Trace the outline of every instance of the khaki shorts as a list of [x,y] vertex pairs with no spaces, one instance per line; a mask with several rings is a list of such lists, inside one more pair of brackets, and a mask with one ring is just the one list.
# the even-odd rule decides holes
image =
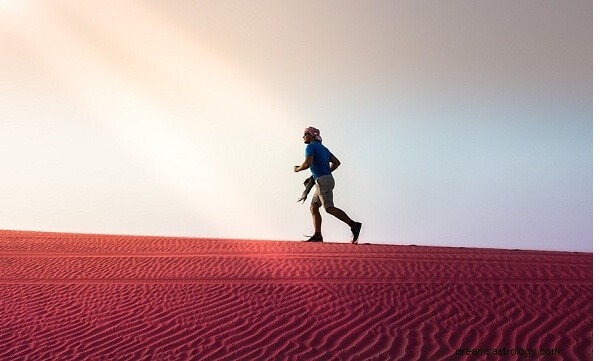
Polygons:
[[316,179],[316,190],[311,202],[311,207],[313,204],[319,207],[323,205],[326,209],[334,206],[333,197],[333,190],[335,186],[335,182],[332,175],[324,175]]

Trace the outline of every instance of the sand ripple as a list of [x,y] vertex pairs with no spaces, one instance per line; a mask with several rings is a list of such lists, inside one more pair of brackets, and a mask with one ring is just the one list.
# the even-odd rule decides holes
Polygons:
[[[474,356],[456,356],[457,348],[512,348],[559,349],[560,356],[542,358],[549,360],[592,360],[592,254],[423,247],[334,244],[93,235],[0,231],[0,360],[434,360],[477,360]],[[487,357],[491,360],[518,360],[517,356]]]

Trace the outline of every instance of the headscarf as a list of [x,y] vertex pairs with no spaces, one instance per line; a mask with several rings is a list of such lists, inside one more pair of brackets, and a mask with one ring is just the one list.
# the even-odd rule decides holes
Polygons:
[[314,139],[320,142],[322,141],[322,138],[321,138],[319,129],[313,127],[309,127],[304,130],[305,133],[309,133]]

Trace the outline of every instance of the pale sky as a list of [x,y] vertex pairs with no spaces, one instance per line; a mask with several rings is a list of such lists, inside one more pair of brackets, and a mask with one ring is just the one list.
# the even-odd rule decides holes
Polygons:
[[[320,128],[324,143],[343,163],[336,172],[335,203],[363,225],[361,242],[391,244],[592,251],[592,48],[592,1],[465,1],[346,1],[314,0],[292,1],[166,1],[52,1],[0,0],[0,154],[0,229],[278,240],[300,240],[313,233],[308,204],[296,203],[309,172],[294,173],[292,168],[304,159],[303,129],[308,126]],[[323,212],[325,241],[346,242],[352,237],[346,225]]]

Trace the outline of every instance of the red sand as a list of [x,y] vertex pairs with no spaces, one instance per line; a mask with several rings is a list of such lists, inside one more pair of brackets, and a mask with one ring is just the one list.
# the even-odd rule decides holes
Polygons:
[[[514,360],[523,358],[513,354],[528,348],[536,351],[535,360],[592,360],[592,253],[578,253],[454,248],[228,240],[0,231],[0,360],[253,360],[480,360],[484,356],[457,354],[457,349],[478,349],[509,354],[485,359]],[[541,351],[559,352],[559,356],[538,356]]]

